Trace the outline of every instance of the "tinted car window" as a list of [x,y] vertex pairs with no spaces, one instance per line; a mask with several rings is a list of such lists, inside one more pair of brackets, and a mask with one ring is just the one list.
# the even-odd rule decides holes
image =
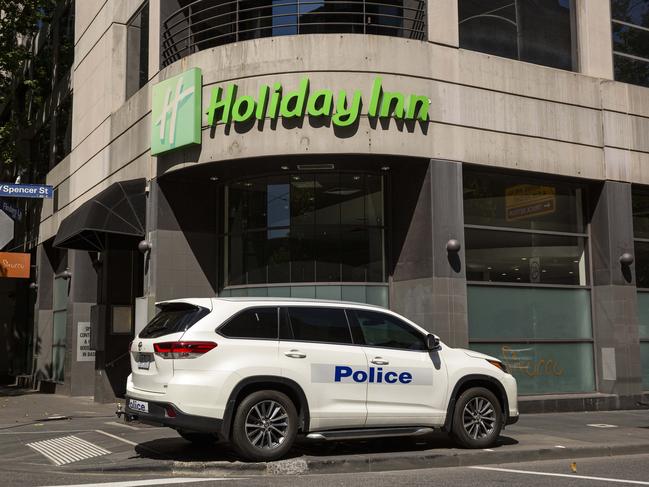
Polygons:
[[372,346],[412,350],[426,350],[426,348],[423,336],[406,323],[393,316],[378,312],[362,310],[355,310],[354,312],[366,345]]
[[160,311],[139,334],[139,338],[155,338],[174,333],[184,332],[209,313],[207,309],[184,304],[170,304],[163,307]]
[[303,341],[323,342],[334,343],[343,343],[348,344],[352,343],[351,335],[344,310],[336,308],[298,307],[289,307],[288,310],[290,327],[292,328],[293,339]]
[[274,307],[266,307],[264,308],[256,308],[245,310],[234,317],[217,331],[226,337],[235,338],[268,339],[278,339],[278,308]]

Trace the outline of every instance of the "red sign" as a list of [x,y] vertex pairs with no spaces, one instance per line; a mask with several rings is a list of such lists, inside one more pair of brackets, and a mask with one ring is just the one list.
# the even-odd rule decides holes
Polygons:
[[30,254],[26,253],[12,253],[0,252],[0,277],[11,278],[30,278]]

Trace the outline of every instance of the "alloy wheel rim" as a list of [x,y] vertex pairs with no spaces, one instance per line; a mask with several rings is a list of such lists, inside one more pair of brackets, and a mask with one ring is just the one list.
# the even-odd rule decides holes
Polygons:
[[264,400],[254,405],[249,411],[246,417],[245,426],[246,436],[248,440],[254,447],[262,449],[274,449],[280,447],[285,440],[289,426],[288,421],[288,415],[284,407],[276,401],[272,400]]
[[494,431],[496,422],[496,413],[493,404],[487,399],[483,397],[474,397],[465,405],[463,413],[463,422],[464,428],[469,437],[475,440],[487,437]]

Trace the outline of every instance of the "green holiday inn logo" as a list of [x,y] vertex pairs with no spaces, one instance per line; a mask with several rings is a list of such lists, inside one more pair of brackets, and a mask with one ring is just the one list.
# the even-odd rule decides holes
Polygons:
[[151,154],[156,155],[193,144],[201,144],[201,104],[202,84],[200,68],[192,68],[181,74],[161,82],[153,87],[152,100]]
[[[371,118],[394,118],[398,120],[427,122],[429,118],[430,99],[426,96],[384,91],[382,77],[375,77],[369,98],[365,100],[360,89],[348,94],[346,90],[334,91],[326,89],[310,90],[310,79],[305,77],[301,79],[297,89],[285,92],[281,83],[260,86],[256,96],[238,94],[238,84],[232,83],[224,87],[219,86],[211,88],[206,113],[208,126],[221,124],[242,123],[265,119],[313,117],[329,117],[334,127],[349,127],[357,123],[361,115],[361,111],[367,101],[367,115]],[[201,72],[197,67],[153,87],[152,132],[152,155],[158,155],[174,149],[201,142]]]

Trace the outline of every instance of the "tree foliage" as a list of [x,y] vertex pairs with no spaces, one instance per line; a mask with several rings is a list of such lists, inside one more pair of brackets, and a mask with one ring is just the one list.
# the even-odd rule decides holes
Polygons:
[[32,93],[36,94],[43,81],[37,78],[46,79],[52,75],[44,70],[28,70],[29,63],[34,60],[34,41],[36,33],[48,20],[56,4],[56,0],[0,0],[0,180],[12,179],[29,164],[29,157],[21,147],[30,125],[28,105]]

